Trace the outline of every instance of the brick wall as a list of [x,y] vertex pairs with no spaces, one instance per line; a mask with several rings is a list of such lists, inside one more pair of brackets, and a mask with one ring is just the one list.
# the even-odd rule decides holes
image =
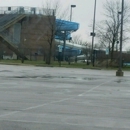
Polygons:
[[[49,18],[49,16],[37,15],[27,15],[25,18],[20,21],[17,22],[21,24],[20,42],[19,47],[21,49],[26,48],[28,48],[24,50],[33,50],[33,54],[34,53],[40,48],[42,48],[43,49],[45,53],[47,53],[49,49],[49,45],[48,41],[51,37],[52,35],[51,31],[53,30],[53,26],[55,29],[55,18],[54,16],[50,16]],[[13,26],[7,29],[7,31],[11,29],[10,28],[13,28]],[[0,15],[1,18],[4,15]],[[27,51],[26,53],[28,53]]]
[[29,16],[28,16],[22,21],[21,36],[21,45],[24,45],[25,47],[34,49],[35,48],[39,48],[40,46],[44,48],[46,51],[49,47],[48,39],[50,39],[52,35],[51,31],[53,26],[51,25],[55,25],[55,17],[51,16],[49,19],[48,16],[31,15]]

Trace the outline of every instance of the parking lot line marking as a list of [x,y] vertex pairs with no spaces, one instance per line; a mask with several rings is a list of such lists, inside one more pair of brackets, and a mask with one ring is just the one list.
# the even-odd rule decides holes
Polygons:
[[83,96],[87,93],[91,92],[96,89],[107,83],[111,82],[113,79],[108,81],[107,81],[100,84],[90,89],[85,92],[78,95],[79,96]]
[[15,112],[11,112],[6,114],[0,115],[0,117],[4,117],[12,115],[17,113],[21,111],[13,111]]
[[51,104],[65,101],[70,99],[72,98],[64,98],[66,99],[57,100],[59,101],[54,101],[47,103],[46,103],[39,105],[26,108],[18,111],[10,112],[6,114],[0,115],[0,117],[4,117],[13,115],[20,112],[34,109],[45,106],[46,105],[47,105]]
[[66,99],[62,99],[57,101],[53,101],[49,103],[46,103],[36,106],[29,107],[21,110],[22,111],[30,110],[34,109],[47,105],[51,104],[65,101],[70,99],[72,98],[64,98]]
[[[9,122],[19,122],[19,123],[37,123],[37,124],[53,124],[54,125],[55,124],[55,125],[65,125],[66,124],[66,125],[70,125],[70,126],[87,126],[84,124],[69,123],[69,122],[49,122],[49,121],[44,121],[42,122],[42,121],[29,121],[29,120],[12,120],[12,119],[9,120],[9,119],[5,119],[1,121],[9,121]],[[1,120],[1,119],[0,119]]]
[[[11,112],[6,114],[0,115],[0,117],[4,117],[13,115],[14,114],[18,113],[22,111],[25,111],[34,109],[45,106],[46,105],[53,104],[54,103],[58,103],[69,100],[74,98],[76,96],[68,98],[67,98],[55,101],[49,102],[50,103],[46,103],[39,105],[30,107],[17,111]],[[111,82],[113,79],[108,81],[107,81],[100,84],[95,87],[92,88],[81,94],[77,95],[78,96],[85,96],[83,95],[94,90],[98,88],[107,83]]]
[[[5,114],[1,115],[0,116],[1,117],[11,116],[12,115],[18,113],[22,111],[25,111],[34,109],[45,106],[45,105],[54,104],[52,103],[56,103],[60,102],[58,103],[69,100],[74,98],[76,96],[73,97],[67,98],[56,101],[51,101],[53,102],[46,103],[39,105],[26,108],[19,111],[16,111]],[[107,81],[100,84],[95,87],[94,87],[90,89],[85,92],[78,95],[77,96],[83,96],[87,93],[92,91],[98,88],[107,83],[111,82],[113,79],[108,81]]]

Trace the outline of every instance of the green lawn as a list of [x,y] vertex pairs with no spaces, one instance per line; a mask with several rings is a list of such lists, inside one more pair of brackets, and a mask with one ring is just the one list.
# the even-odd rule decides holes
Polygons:
[[[31,65],[35,66],[48,67],[59,67],[59,65],[58,61],[54,61],[49,65],[46,64],[45,61],[33,61],[25,60],[25,62],[23,63],[21,63],[21,60],[0,60],[0,64],[15,65]],[[111,67],[107,67],[109,68],[104,67],[100,68],[102,67],[92,67],[92,65],[86,65],[86,63],[72,63],[69,65],[68,66],[68,62],[61,62],[61,66],[60,67],[72,68],[76,68],[91,69],[105,69],[112,70],[112,69],[116,70],[119,68]],[[123,70],[130,70],[130,66],[128,67],[123,67]]]
[[[46,64],[45,61],[33,61],[25,60],[24,63],[21,63],[21,60],[0,60],[0,64],[5,64],[20,65],[30,65],[39,66],[48,67],[46,66],[50,67],[48,66],[53,67],[59,67],[59,65],[58,61],[54,61],[49,65]],[[91,65],[87,65],[84,63],[72,63],[69,65],[68,66],[68,62],[61,62],[61,67],[76,68],[91,68]]]

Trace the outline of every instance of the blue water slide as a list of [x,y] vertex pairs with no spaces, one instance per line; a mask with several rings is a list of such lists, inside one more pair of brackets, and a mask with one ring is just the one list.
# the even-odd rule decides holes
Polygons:
[[79,23],[67,21],[59,19],[56,19],[56,29],[59,31],[75,31],[79,29]]
[[[56,30],[55,39],[59,39],[62,40],[64,39],[65,36],[67,41],[68,40],[71,38],[71,32],[76,31],[79,29],[79,23],[67,21],[59,19],[56,19]],[[65,31],[66,33],[67,34],[64,33]]]

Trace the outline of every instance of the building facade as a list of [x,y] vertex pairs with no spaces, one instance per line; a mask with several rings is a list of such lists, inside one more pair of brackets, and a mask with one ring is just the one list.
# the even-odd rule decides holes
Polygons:
[[55,20],[54,11],[52,10],[47,10],[39,8],[23,7],[1,7],[0,10],[0,43],[2,44],[3,48],[3,50],[1,50],[3,55],[7,53],[5,52],[9,49],[19,57],[29,59],[31,54],[33,56],[40,55],[46,55],[48,51],[49,47],[49,40],[53,38],[54,41],[54,34],[53,34],[55,27]]

